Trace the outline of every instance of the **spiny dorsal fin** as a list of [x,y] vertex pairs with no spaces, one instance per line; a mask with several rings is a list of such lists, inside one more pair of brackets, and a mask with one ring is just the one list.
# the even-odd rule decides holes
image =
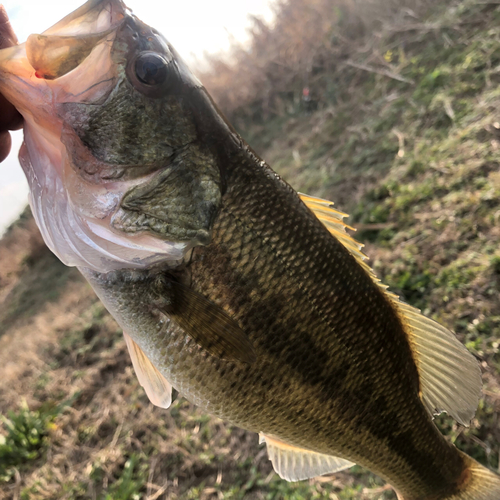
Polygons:
[[356,230],[354,228],[344,223],[343,220],[348,214],[338,211],[333,208],[333,203],[329,201],[299,193],[300,198],[305,204],[324,225],[332,235],[342,243],[351,253],[357,260],[362,267],[371,275],[373,279],[377,280],[376,276],[369,266],[363,261],[369,258],[360,250],[365,246],[354,239],[346,232],[346,229]]
[[265,441],[267,446],[268,455],[273,465],[275,472],[283,479],[290,481],[297,481],[340,471],[355,465],[353,463],[341,458],[322,454],[289,445],[275,438],[260,433],[260,443]]
[[151,362],[140,348],[132,339],[129,335],[123,332],[124,337],[127,345],[134,369],[140,384],[144,388],[146,393],[152,404],[165,409],[170,406],[172,399],[172,386]]
[[421,398],[425,406],[432,415],[445,411],[463,425],[468,426],[476,410],[480,397],[482,384],[480,371],[477,361],[467,349],[458,340],[453,333],[432,320],[422,315],[419,310],[401,301],[398,296],[388,291],[365,261],[368,257],[360,250],[363,246],[346,233],[346,228],[353,229],[341,220],[348,215],[332,208],[332,202],[300,194],[300,197],[305,204],[325,226],[331,234],[347,248],[395,307],[408,334],[419,373],[421,385]]

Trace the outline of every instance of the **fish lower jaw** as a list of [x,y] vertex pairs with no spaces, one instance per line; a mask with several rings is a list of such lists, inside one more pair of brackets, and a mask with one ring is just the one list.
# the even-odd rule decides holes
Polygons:
[[106,186],[93,185],[81,179],[71,166],[65,147],[60,143],[53,147],[43,134],[36,134],[36,124],[25,123],[25,144],[21,149],[19,158],[30,187],[30,205],[45,242],[55,255],[66,265],[90,269],[102,273],[125,268],[144,269],[161,262],[169,266],[176,267],[182,263],[185,255],[195,244],[195,240],[179,241],[168,241],[146,230],[139,234],[132,234],[112,228],[112,218],[126,189],[135,181],[131,181],[122,185],[110,183]]
[[54,175],[43,188],[27,154],[22,154],[21,158],[30,186],[30,206],[45,242],[50,249],[65,265],[86,268],[102,273],[125,268],[144,269],[161,262],[169,266],[176,267],[182,263],[186,254],[192,247],[194,243],[190,241],[166,241],[145,231],[141,234],[132,235],[111,228],[111,220],[115,204],[108,199],[97,203],[98,197],[93,198],[92,209],[84,204],[76,208],[63,184],[60,176]]
[[83,220],[68,207],[61,206],[51,213],[45,208],[33,210],[45,242],[64,264],[81,268],[86,268],[101,273],[124,269],[145,269],[161,262],[170,267],[178,267],[184,260],[185,254],[190,250],[189,242],[172,242],[164,241],[147,234],[131,236],[125,234],[121,235],[107,227],[105,221]]

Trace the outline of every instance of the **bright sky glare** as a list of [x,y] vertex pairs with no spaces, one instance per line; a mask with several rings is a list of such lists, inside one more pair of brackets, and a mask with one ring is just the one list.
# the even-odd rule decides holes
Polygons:
[[[270,6],[273,0],[185,0],[181,2],[169,0],[125,0],[127,4],[139,18],[159,31],[169,40],[188,63],[197,58],[202,58],[204,52],[213,53],[229,48],[230,35],[243,43],[247,38],[246,30],[249,20],[248,15],[256,15],[271,21],[272,17]],[[31,33],[41,33],[82,4],[84,0],[0,0],[6,8],[20,42],[24,42]],[[22,132],[15,132],[13,139],[13,147],[9,158],[0,164],[0,236],[4,230],[18,215],[27,203],[27,184],[17,160],[17,155],[22,139]]]

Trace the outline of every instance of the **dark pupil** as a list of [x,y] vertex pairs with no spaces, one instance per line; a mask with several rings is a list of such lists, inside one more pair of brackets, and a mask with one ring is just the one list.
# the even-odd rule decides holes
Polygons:
[[165,60],[160,56],[152,54],[146,54],[139,57],[136,62],[136,75],[140,81],[148,85],[157,85],[163,83],[167,76],[167,65]]

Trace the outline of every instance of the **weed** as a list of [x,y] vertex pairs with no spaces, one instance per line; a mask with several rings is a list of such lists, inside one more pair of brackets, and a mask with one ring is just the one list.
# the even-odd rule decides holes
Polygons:
[[136,454],[132,454],[125,463],[120,476],[109,487],[107,492],[102,496],[102,500],[140,500],[143,496],[143,492],[145,488],[147,477],[147,463],[145,463],[144,458]]
[[70,399],[57,405],[52,402],[45,403],[37,410],[30,410],[26,402],[22,402],[18,411],[8,413],[8,417],[0,414],[0,420],[3,424],[6,435],[0,435],[0,482],[8,482],[13,476],[17,467],[23,467],[28,463],[41,457],[48,445],[47,439],[51,430],[55,428],[54,421],[59,414],[76,399],[77,394]]
[[490,258],[490,265],[492,269],[495,274],[500,274],[500,256],[496,255]]

